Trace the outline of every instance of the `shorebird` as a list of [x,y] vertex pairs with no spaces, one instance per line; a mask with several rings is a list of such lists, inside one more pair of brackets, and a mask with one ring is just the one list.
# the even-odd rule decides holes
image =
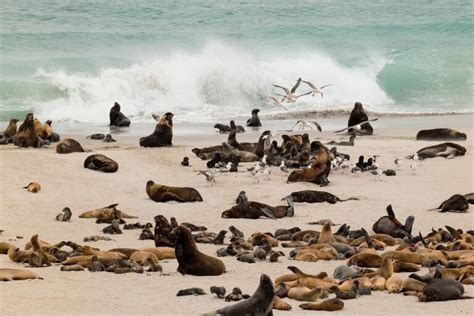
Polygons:
[[216,182],[215,178],[217,174],[206,171],[196,171],[198,172],[197,175],[203,174],[206,178],[207,183],[211,185]]
[[294,126],[293,126],[292,130],[296,130],[294,129],[297,128],[301,130],[303,130],[306,128],[308,128],[312,130],[316,129],[320,132],[322,132],[322,129],[319,123],[315,121],[298,120]]
[[375,119],[370,119],[368,120],[355,125],[351,126],[345,128],[334,132],[335,133],[343,132],[344,131],[350,129],[354,129],[356,132],[361,130],[362,128],[361,126],[366,123],[373,121],[377,121],[379,119],[377,118],[373,118]]
[[322,89],[323,89],[329,86],[331,86],[334,84],[327,84],[320,87],[318,87],[312,83],[308,81],[301,81],[307,84],[311,89],[312,90],[308,92],[300,95],[297,97],[299,97],[311,94],[313,97],[317,94],[320,94],[323,99],[323,94]]
[[394,161],[394,162],[397,167],[397,169],[401,169],[400,168],[402,164],[402,160],[398,158],[397,157]]
[[277,107],[281,107],[284,108],[287,112],[287,108],[284,106],[282,101],[278,101],[277,99],[273,97],[268,97],[273,101],[273,105]]
[[277,94],[275,95],[283,96],[283,100],[282,98],[281,102],[287,100],[287,103],[295,103],[298,97],[295,93],[301,82],[301,78],[299,78],[296,83],[292,88],[291,91],[287,88],[285,87],[273,84],[274,87],[277,87],[283,89],[286,94],[286,95]]

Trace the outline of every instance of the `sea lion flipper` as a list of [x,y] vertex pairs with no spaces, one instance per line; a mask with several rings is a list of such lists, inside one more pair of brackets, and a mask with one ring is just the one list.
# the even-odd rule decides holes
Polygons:
[[262,213],[266,216],[272,219],[276,219],[272,212],[271,211],[271,210],[265,207],[263,208],[259,208]]
[[392,207],[391,204],[389,204],[386,209],[388,215],[390,219],[393,219],[391,220],[395,219],[395,215]]
[[120,204],[116,203],[114,204],[112,204],[104,208],[115,208]]

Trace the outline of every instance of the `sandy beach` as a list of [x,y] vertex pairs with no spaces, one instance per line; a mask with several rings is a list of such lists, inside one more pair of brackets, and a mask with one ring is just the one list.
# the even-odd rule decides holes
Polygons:
[[[105,224],[96,224],[94,220],[78,218],[81,212],[117,203],[122,211],[139,217],[131,222],[152,223],[155,215],[174,216],[180,222],[189,222],[207,227],[209,231],[216,232],[234,225],[245,233],[246,238],[255,232],[273,232],[277,229],[297,226],[303,229],[321,230],[321,226],[308,225],[312,220],[329,219],[338,224],[348,223],[352,229],[365,228],[370,232],[374,222],[386,214],[385,207],[391,203],[398,218],[403,221],[410,215],[416,216],[413,232],[426,234],[432,230],[447,225],[465,230],[474,228],[473,206],[465,213],[440,213],[427,210],[438,206],[444,200],[457,193],[464,194],[474,191],[474,127],[474,114],[463,115],[383,118],[374,124],[374,136],[356,138],[355,146],[337,148],[350,156],[353,163],[359,155],[380,155],[378,162],[382,169],[395,169],[394,159],[405,157],[424,147],[440,142],[415,141],[416,132],[426,127],[450,127],[467,134],[467,141],[457,142],[468,149],[466,155],[452,159],[436,158],[422,161],[414,174],[409,168],[410,162],[406,160],[395,177],[374,176],[369,173],[357,174],[334,172],[329,175],[330,185],[324,188],[308,183],[286,184],[287,174],[273,166],[270,180],[262,180],[257,185],[246,170],[253,163],[241,163],[238,173],[218,175],[214,186],[208,186],[203,176],[197,176],[195,170],[206,170],[206,163],[191,152],[192,148],[216,145],[226,141],[227,135],[216,134],[208,123],[196,132],[178,123],[175,127],[174,146],[169,148],[139,148],[138,138],[151,132],[153,125],[132,126],[124,132],[113,134],[117,142],[109,144],[84,138],[89,134],[109,130],[105,126],[61,124],[56,128],[63,138],[75,138],[88,150],[105,155],[119,162],[119,171],[110,175],[83,168],[83,160],[92,153],[56,154],[54,145],[39,149],[19,149],[14,145],[0,146],[0,191],[1,241],[8,241],[21,248],[35,234],[52,243],[68,240],[106,250],[118,247],[139,248],[154,247],[153,240],[138,240],[140,230],[127,230],[121,235],[111,236],[115,240],[83,243],[83,237],[101,234]],[[290,260],[288,256],[291,249],[277,247],[287,255],[275,263],[261,262],[250,264],[237,261],[235,257],[222,257],[228,273],[215,277],[183,276],[177,273],[177,260],[162,260],[163,273],[125,274],[78,272],[61,272],[59,264],[43,268],[32,268],[12,262],[6,255],[0,255],[0,267],[32,269],[45,279],[0,283],[0,315],[116,314],[197,315],[209,312],[230,304],[209,294],[210,285],[224,286],[229,293],[233,287],[240,287],[244,293],[252,294],[257,287],[260,275],[265,272],[273,279],[288,272],[286,266],[295,265],[307,273],[316,274],[325,270],[331,276],[334,269],[346,261],[301,262]],[[474,308],[474,300],[422,303],[414,297],[374,291],[372,295],[345,302],[344,309],[334,314],[359,315],[428,315],[470,315]],[[276,205],[281,204],[280,199],[293,191],[306,190],[324,190],[343,198],[357,197],[361,200],[333,204],[316,204],[296,203],[294,217],[274,220],[223,219],[221,213],[233,205],[237,194],[244,189],[250,200]],[[166,185],[195,187],[205,200],[200,203],[155,203],[145,194],[145,184],[149,180]],[[347,118],[327,118],[321,120],[323,133],[310,131],[310,139],[324,141],[347,139],[330,131],[345,126]],[[236,135],[240,142],[256,142],[259,134],[270,126],[272,130],[291,127],[290,122],[266,121],[262,129]],[[319,313],[298,308],[299,302],[286,298],[293,308],[290,312],[274,311],[275,315],[309,315]],[[178,290],[191,287],[202,287],[209,295],[176,297]],[[72,222],[58,222],[53,219],[67,205],[73,212]],[[43,189],[34,195],[23,189],[29,182],[39,182]],[[199,249],[209,255],[216,256],[217,245],[198,244]],[[190,167],[181,167],[180,162],[184,156],[190,157]],[[474,286],[465,284],[466,294],[474,297]],[[423,267],[421,274],[428,271]]]

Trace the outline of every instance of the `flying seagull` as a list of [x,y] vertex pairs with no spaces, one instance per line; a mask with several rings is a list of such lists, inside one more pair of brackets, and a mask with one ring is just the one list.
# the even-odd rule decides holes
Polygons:
[[277,100],[277,99],[273,97],[268,97],[273,101],[273,105],[277,106],[278,107],[283,107],[286,111],[287,109],[283,104],[282,102]]
[[303,82],[310,86],[311,89],[312,90],[308,92],[300,95],[296,97],[299,97],[311,94],[313,97],[317,94],[320,94],[323,99],[323,94],[322,89],[323,89],[334,84],[329,84],[318,87],[312,83],[308,81],[301,81]]
[[292,86],[291,92],[288,88],[281,86],[273,84],[273,86],[283,89],[286,95],[277,94],[275,95],[283,96],[283,99],[280,101],[282,102],[286,100],[287,100],[287,103],[293,103],[297,101],[298,96],[295,95],[295,93],[301,82],[301,78],[299,78],[296,83],[293,87]]

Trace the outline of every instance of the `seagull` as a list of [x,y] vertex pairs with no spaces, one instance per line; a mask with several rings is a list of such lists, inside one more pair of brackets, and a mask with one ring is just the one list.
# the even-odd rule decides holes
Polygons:
[[296,90],[299,86],[301,82],[301,78],[299,78],[296,83],[293,87],[292,86],[291,92],[288,88],[281,86],[273,84],[274,87],[277,87],[282,89],[285,91],[286,95],[282,95],[278,94],[275,95],[283,96],[283,100],[282,98],[281,102],[287,100],[287,103],[293,103],[297,101],[298,96],[295,95]]
[[416,162],[417,161],[413,161],[410,166],[410,169],[412,170],[413,176],[416,172],[416,170],[418,166]]
[[401,169],[400,168],[402,164],[402,160],[398,158],[397,157],[394,161],[394,162],[397,167],[397,169]]
[[215,178],[217,174],[208,172],[209,171],[196,171],[198,172],[197,175],[203,174],[206,178],[207,183],[211,185],[216,182]]
[[281,163],[280,167],[279,167],[282,172],[288,173],[289,171],[288,172],[288,167],[286,166],[284,161],[281,161]]
[[331,86],[334,84],[327,84],[320,87],[318,87],[312,83],[308,81],[301,81],[303,82],[310,86],[311,90],[311,91],[308,92],[300,95],[297,97],[299,97],[311,94],[313,97],[317,94],[320,94],[323,99],[323,94],[322,89],[323,89],[329,86]]
[[283,105],[282,101],[278,101],[277,99],[273,97],[268,97],[273,101],[273,105],[277,107],[281,107],[285,109],[287,112],[287,108]]
[[377,121],[378,119],[379,118],[374,118],[360,123],[355,125],[351,126],[345,128],[334,132],[335,133],[343,132],[344,131],[349,129],[353,129],[357,131],[361,130],[362,128],[361,126],[366,123],[373,121]]
[[314,121],[298,120],[296,124],[293,126],[292,130],[296,130],[294,129],[297,128],[301,130],[303,130],[306,128],[308,128],[312,130],[316,129],[320,132],[322,132],[322,128],[321,128],[320,124]]

